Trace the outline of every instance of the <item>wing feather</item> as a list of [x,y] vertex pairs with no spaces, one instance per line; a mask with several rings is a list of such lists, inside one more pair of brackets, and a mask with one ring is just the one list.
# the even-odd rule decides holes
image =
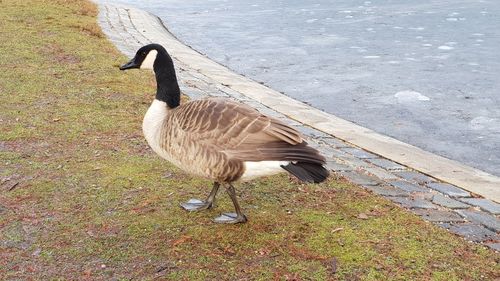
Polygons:
[[264,115],[249,106],[224,99],[203,99],[189,102],[175,109],[170,113],[174,115],[170,120],[177,123],[184,136],[195,142],[213,147],[215,150],[224,152],[230,158],[245,161],[303,161],[322,164],[326,160],[313,148],[309,147],[297,130],[276,119]]

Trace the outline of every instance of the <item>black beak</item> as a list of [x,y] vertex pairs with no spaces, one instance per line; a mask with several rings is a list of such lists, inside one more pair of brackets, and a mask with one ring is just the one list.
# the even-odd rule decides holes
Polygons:
[[118,69],[122,70],[125,70],[134,68],[138,68],[141,66],[137,64],[136,64],[134,59],[131,60],[127,63],[119,67],[121,68]]

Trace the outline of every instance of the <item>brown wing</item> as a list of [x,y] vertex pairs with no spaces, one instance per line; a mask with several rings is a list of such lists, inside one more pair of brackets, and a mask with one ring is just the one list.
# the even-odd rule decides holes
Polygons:
[[299,132],[293,128],[276,119],[265,116],[249,106],[224,99],[205,99],[190,102],[178,107],[175,111],[173,120],[177,122],[182,131],[194,141],[210,145],[226,154],[231,158],[246,161],[268,161],[275,160],[302,161],[318,163],[324,163],[324,158],[314,149],[307,146]]

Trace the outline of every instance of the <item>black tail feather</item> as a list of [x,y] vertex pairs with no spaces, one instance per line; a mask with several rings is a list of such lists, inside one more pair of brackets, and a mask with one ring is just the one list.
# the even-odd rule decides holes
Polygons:
[[316,163],[300,162],[294,163],[292,162],[286,166],[282,165],[281,167],[302,181],[310,183],[319,183],[325,181],[329,175],[329,172],[321,165]]

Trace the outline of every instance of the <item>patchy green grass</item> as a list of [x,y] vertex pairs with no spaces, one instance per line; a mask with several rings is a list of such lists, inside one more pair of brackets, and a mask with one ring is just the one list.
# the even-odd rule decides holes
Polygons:
[[[153,95],[155,84],[151,73],[138,71],[120,72],[116,67],[127,60],[104,37],[96,24],[96,7],[87,1],[0,0],[0,80],[0,280],[151,280],[155,279],[198,280],[493,280],[499,272],[499,255],[483,247],[469,243],[404,211],[387,201],[340,180],[332,180],[320,185],[299,185],[285,175],[273,177],[238,186],[242,205],[250,221],[243,225],[215,225],[210,220],[222,211],[233,210],[230,201],[221,193],[217,209],[199,213],[186,213],[178,207],[179,202],[192,197],[205,197],[212,183],[185,174],[156,156],[149,150],[141,134],[141,120]],[[368,214],[368,219],[357,218],[360,213]]]

